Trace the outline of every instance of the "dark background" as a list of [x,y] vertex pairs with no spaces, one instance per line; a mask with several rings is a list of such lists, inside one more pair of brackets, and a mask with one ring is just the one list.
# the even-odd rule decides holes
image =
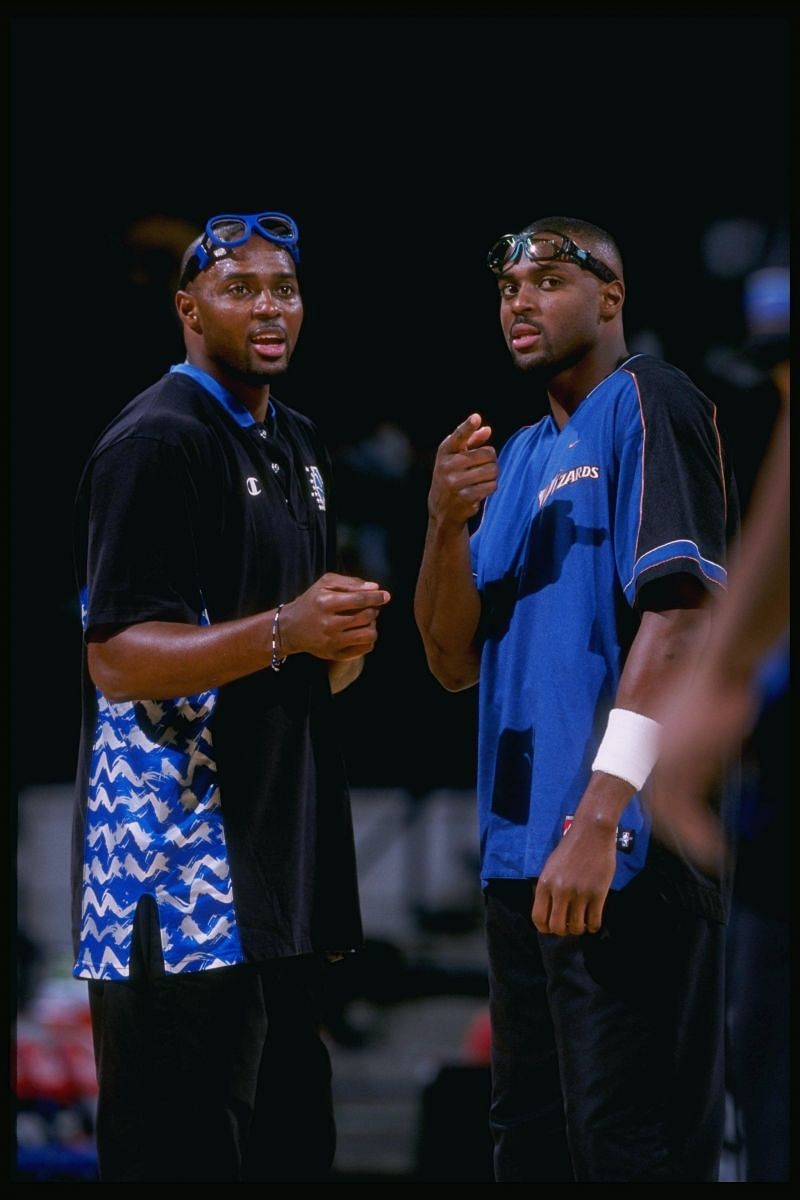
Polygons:
[[[652,345],[693,375],[719,405],[746,499],[774,414],[774,395],[763,379],[736,371],[734,354],[743,340],[742,265],[712,272],[705,249],[715,223],[739,220],[758,234],[749,267],[774,251],[787,222],[789,20],[776,9],[731,16],[597,16],[465,15],[284,15],[265,6],[245,17],[233,6],[214,12],[104,16],[30,8],[9,20],[11,207],[12,768],[15,788],[72,778],[78,733],[80,635],[71,559],[72,502],[83,461],[100,430],[124,403],[184,355],[171,300],[174,258],[136,243],[130,232],[145,217],[180,219],[199,228],[212,213],[276,208],[293,214],[300,225],[306,322],[290,372],[274,392],[318,421],[340,470],[342,521],[375,521],[386,533],[394,602],[382,617],[382,639],[359,685],[339,700],[352,783],[413,788],[472,785],[474,761],[474,695],[447,696],[428,675],[410,613],[424,527],[427,480],[436,444],[466,414],[477,409],[495,428],[498,447],[516,425],[542,415],[545,399],[513,370],[498,327],[494,285],[484,265],[487,248],[500,234],[548,213],[585,217],[615,233],[627,263],[627,329],[632,349]],[[385,420],[405,431],[414,459],[401,479],[374,478],[352,467],[352,449]]]

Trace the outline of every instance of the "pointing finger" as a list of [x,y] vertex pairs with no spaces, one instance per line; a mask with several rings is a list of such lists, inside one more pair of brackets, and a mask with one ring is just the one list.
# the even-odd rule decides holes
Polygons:
[[468,445],[470,438],[481,426],[482,419],[479,414],[473,413],[450,434],[444,440],[445,447],[451,451],[456,451],[464,448]]

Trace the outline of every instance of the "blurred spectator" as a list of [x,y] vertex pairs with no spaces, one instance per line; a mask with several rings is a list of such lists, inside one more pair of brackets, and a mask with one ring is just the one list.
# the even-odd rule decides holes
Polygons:
[[388,588],[395,585],[399,566],[393,553],[398,530],[406,521],[408,477],[414,462],[414,450],[408,434],[394,420],[382,419],[359,442],[344,448],[339,459],[337,477],[340,490],[339,509],[339,533],[347,570],[372,572],[367,577],[384,579]]
[[16,953],[17,987],[16,1002],[18,1011],[24,1011],[32,1001],[36,993],[43,964],[43,956],[41,948],[28,934],[25,928],[21,926],[16,930]]
[[425,535],[430,467],[426,452],[398,416],[386,413],[373,419],[362,436],[340,446],[335,456],[338,531],[344,571],[357,574],[371,568],[393,593],[393,602],[382,615],[382,636],[364,672],[359,688],[341,694],[338,705],[342,738],[351,782],[356,786],[401,786],[420,804],[437,787],[472,787],[474,780],[475,696],[468,691],[456,697],[445,694],[430,674],[412,615],[412,595]]
[[97,1181],[97,1160],[94,1139],[97,1088],[88,1003],[84,994],[76,994],[72,979],[46,981],[22,1010],[15,1033],[16,1161],[16,1180],[30,1182]]

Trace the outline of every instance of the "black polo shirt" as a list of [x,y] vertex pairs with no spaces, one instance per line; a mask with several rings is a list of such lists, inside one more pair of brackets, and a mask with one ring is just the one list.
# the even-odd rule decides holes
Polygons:
[[[348,790],[334,730],[326,663],[309,655],[292,655],[278,673],[268,667],[201,696],[145,699],[113,705],[92,686],[84,661],[83,718],[73,850],[73,904],[76,975],[91,978],[127,978],[133,919],[140,896],[153,895],[159,911],[165,967],[169,974],[358,945],[361,935]],[[130,403],[101,435],[84,470],[77,501],[76,564],[85,631],[157,620],[192,624],[217,623],[250,615],[294,599],[336,563],[330,460],[311,421],[274,400],[266,424],[259,423],[211,377],[183,363]]]

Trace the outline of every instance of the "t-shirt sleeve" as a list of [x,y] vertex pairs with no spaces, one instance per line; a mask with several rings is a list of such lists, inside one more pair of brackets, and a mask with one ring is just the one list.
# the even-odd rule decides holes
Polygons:
[[726,586],[726,549],[728,533],[728,489],[714,405],[684,376],[658,375],[653,379],[633,377],[627,421],[620,423],[618,450],[619,472],[615,519],[615,553],[618,576],[628,603],[634,605],[642,585],[681,571],[695,576],[711,593]]
[[86,523],[85,562],[76,564],[84,579],[82,594],[85,633],[96,626],[119,626],[153,620],[198,624],[201,620],[202,600],[197,569],[197,555],[190,516],[192,501],[187,467],[178,450],[155,438],[137,435],[120,441],[98,454],[83,483],[82,510]]

